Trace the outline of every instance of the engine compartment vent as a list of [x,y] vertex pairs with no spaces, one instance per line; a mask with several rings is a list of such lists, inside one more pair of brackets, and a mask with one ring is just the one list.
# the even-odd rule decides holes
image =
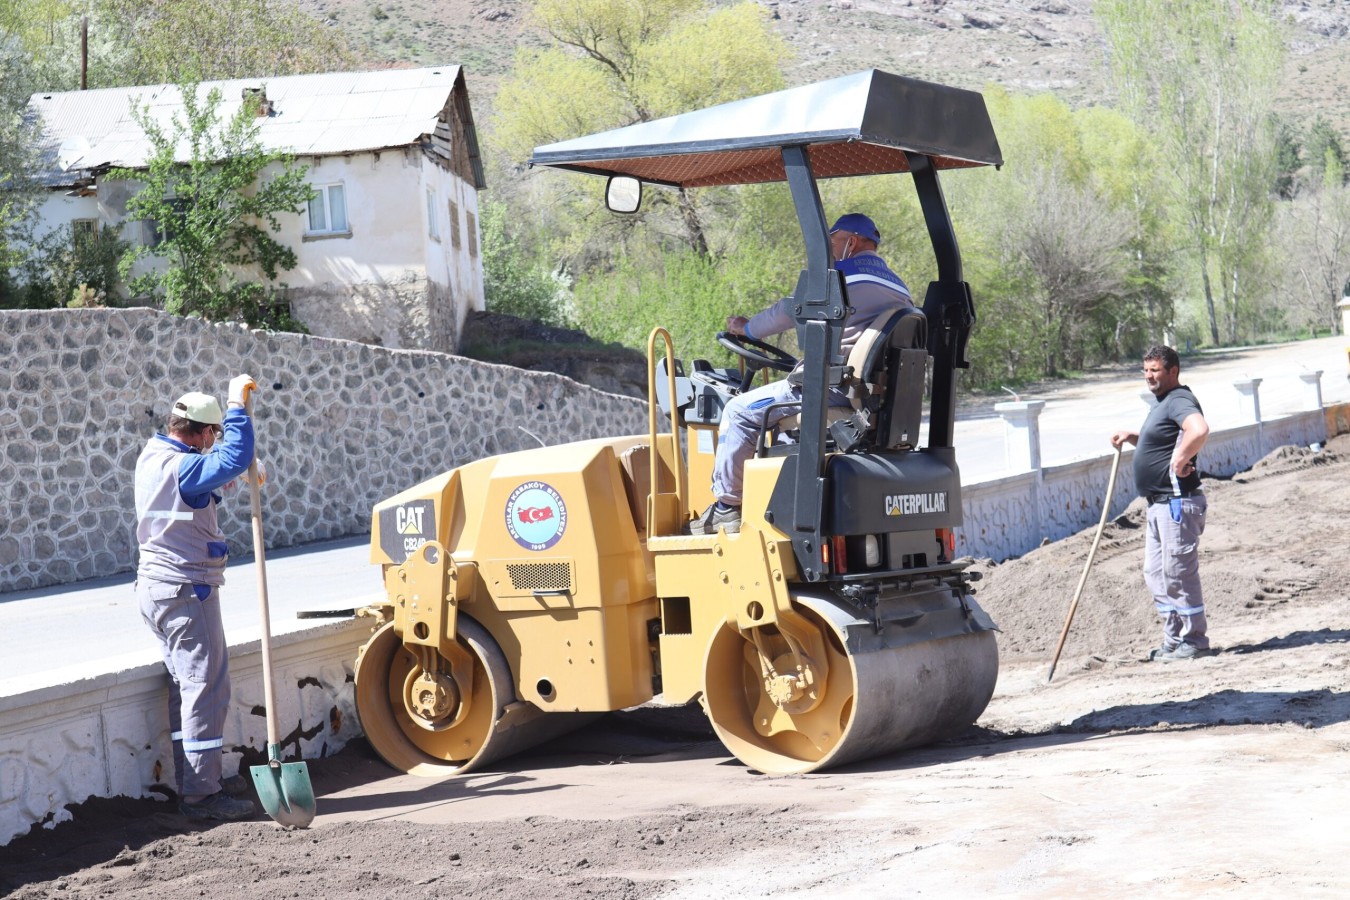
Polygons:
[[542,591],[572,591],[571,567],[568,563],[558,562],[556,563],[523,563],[506,565],[507,573],[514,590],[525,592]]

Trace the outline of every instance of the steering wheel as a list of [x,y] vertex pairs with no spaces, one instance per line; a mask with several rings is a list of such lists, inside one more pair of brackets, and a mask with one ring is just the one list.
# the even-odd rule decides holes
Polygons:
[[750,369],[768,368],[783,372],[791,372],[798,364],[797,358],[771,344],[743,335],[739,335],[728,332],[720,332],[715,336],[719,344],[745,359]]

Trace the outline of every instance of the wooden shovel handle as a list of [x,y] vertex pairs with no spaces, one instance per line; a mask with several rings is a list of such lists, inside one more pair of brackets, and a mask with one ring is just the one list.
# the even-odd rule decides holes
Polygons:
[[[248,469],[248,477],[252,518],[252,534],[258,595],[260,608],[261,649],[268,744],[272,746],[279,743],[276,715],[274,684],[270,642],[270,619],[265,560],[265,550],[256,444],[257,430],[255,426],[255,452]],[[252,417],[252,390],[245,394],[244,409]],[[280,761],[269,752],[269,764],[279,767]]]

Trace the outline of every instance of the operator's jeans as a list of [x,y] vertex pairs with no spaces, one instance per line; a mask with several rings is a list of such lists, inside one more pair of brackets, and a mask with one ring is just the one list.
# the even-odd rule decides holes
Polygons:
[[1207,501],[1202,493],[1181,500],[1181,522],[1174,522],[1168,503],[1153,503],[1148,506],[1145,551],[1144,578],[1163,622],[1164,642],[1169,648],[1185,641],[1202,650],[1208,649],[1207,624],[1198,565],[1198,543],[1204,530]]
[[[736,396],[723,409],[717,451],[713,469],[712,494],[725,505],[740,506],[742,502],[743,465],[753,454],[757,438],[766,421],[770,428],[785,418],[800,413],[800,389],[783,379]],[[841,391],[831,390],[827,404],[832,407],[849,407],[849,401]],[[781,403],[791,403],[768,412],[768,407]]]

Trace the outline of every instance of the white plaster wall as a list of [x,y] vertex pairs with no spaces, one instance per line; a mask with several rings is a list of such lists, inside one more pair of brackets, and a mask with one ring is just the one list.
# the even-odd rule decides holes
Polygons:
[[[485,309],[479,214],[476,189],[424,153],[422,157],[422,212],[426,267],[434,302],[439,302],[441,314],[450,318],[445,327],[453,330],[457,347],[468,311]],[[454,245],[451,202],[458,222],[460,239],[458,248]],[[434,216],[436,237],[432,237],[430,216]]]
[[416,204],[420,202],[421,151],[410,148],[343,156],[300,158],[298,162],[308,167],[307,181],[315,186],[339,182],[344,185],[351,237],[306,237],[307,212],[282,218],[278,240],[296,249],[298,267],[284,274],[287,285],[298,288],[351,283],[393,284],[411,275],[426,278],[422,236],[422,215]]
[[[314,185],[343,184],[350,233],[338,235],[307,235],[308,210],[277,216],[281,227],[274,237],[297,252],[297,267],[281,273],[276,285],[288,288],[293,314],[314,334],[397,348],[456,351],[468,310],[484,308],[481,254],[471,255],[466,212],[475,219],[474,243],[482,248],[477,227],[477,193],[473,186],[436,164],[417,146],[349,155],[299,158],[298,162],[308,168],[307,181]],[[40,207],[38,236],[78,218],[97,218],[101,229],[117,228],[123,238],[138,246],[144,239],[142,223],[125,221],[127,201],[142,187],[137,181],[100,180],[95,197],[74,198],[51,192]],[[428,238],[425,192],[434,188],[440,200],[440,243]],[[458,206],[463,239],[457,252],[449,243],[448,200],[453,198]],[[131,271],[131,277],[168,265],[154,256],[142,259]],[[276,163],[263,171],[261,178],[273,176],[282,168]],[[241,277],[258,278],[257,272],[240,272]]]
[[37,219],[34,231],[34,239],[40,239],[52,231],[67,225],[77,219],[86,219],[93,218],[99,220],[100,229],[107,227],[113,221],[101,205],[97,197],[70,197],[58,192],[49,193],[38,208]]
[[[161,662],[154,662],[0,699],[0,844],[26,831],[34,824],[52,825],[71,818],[66,806],[92,797],[165,795],[174,785],[172,745],[169,739],[167,675]],[[333,754],[361,732],[354,705],[353,663],[358,646],[370,635],[373,620],[359,618],[272,638],[279,738],[283,759],[320,758]],[[266,762],[267,739],[259,642],[231,647],[232,698],[225,726],[224,774],[229,775]]]

